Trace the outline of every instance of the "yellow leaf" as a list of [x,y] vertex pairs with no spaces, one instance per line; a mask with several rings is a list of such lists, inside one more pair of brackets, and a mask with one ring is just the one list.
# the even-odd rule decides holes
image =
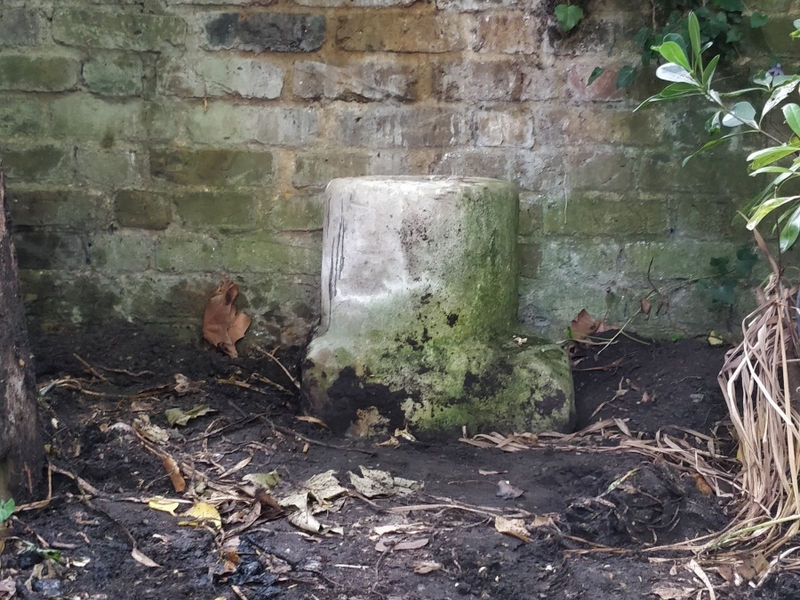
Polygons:
[[723,345],[725,343],[722,337],[714,331],[711,331],[708,336],[707,340],[710,345],[716,347]]
[[210,504],[203,502],[199,502],[183,514],[182,517],[192,517],[198,521],[181,521],[179,525],[198,527],[207,524],[218,530],[221,528],[221,516],[215,507]]
[[148,501],[148,506],[152,509],[161,511],[166,512],[172,515],[176,517],[175,512],[179,505],[179,502],[162,498],[160,497],[155,497]]

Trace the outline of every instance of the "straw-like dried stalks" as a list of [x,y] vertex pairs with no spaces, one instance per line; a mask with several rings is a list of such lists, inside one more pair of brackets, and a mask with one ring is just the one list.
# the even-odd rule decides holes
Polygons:
[[[738,455],[742,468],[735,480],[740,496],[736,513],[729,527],[709,545],[708,549],[751,551],[770,557],[776,555],[800,530],[800,491],[798,487],[798,471],[800,463],[800,414],[792,404],[800,374],[796,363],[798,339],[795,323],[796,311],[791,292],[780,278],[777,266],[770,256],[774,272],[763,291],[761,306],[747,317],[743,324],[744,339],[738,347],[729,352],[718,379],[724,395],[739,446]],[[800,559],[783,565],[792,568],[800,568]],[[763,241],[756,237],[765,252]]]

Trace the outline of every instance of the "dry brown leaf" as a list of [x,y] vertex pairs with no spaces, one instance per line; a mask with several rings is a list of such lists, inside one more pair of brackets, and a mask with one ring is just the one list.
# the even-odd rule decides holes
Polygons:
[[645,320],[648,320],[651,312],[652,306],[647,298],[643,298],[640,302],[640,308],[641,312],[645,315]]
[[443,565],[440,563],[432,561],[415,561],[413,565],[413,569],[415,574],[427,574],[443,569]]
[[429,538],[421,538],[419,539],[402,541],[392,544],[391,540],[386,540],[382,539],[377,542],[375,549],[380,552],[384,552],[388,550],[394,550],[398,551],[403,550],[414,550],[419,549],[425,546],[429,543]]
[[497,496],[503,499],[516,499],[524,493],[522,490],[514,486],[507,480],[498,480],[496,495]]
[[309,423],[315,424],[320,426],[326,429],[329,429],[326,423],[317,417],[302,415],[296,417],[296,420]]
[[186,487],[186,483],[180,472],[179,466],[175,460],[169,456],[165,456],[163,459],[163,465],[165,470],[168,474],[172,483],[174,490],[178,493],[182,493]]
[[591,335],[597,332],[599,324],[584,308],[571,322],[569,328],[571,334],[571,338],[575,340],[582,340]]
[[224,278],[208,299],[203,318],[203,337],[215,347],[219,348],[229,356],[233,358],[238,356],[235,346],[236,341],[242,338],[250,324],[251,320],[248,315],[236,313],[234,302],[238,294],[238,288],[235,283]]
[[683,600],[693,595],[694,595],[694,588],[679,587],[667,584],[657,584],[652,587],[651,592],[662,600]]
[[500,516],[495,516],[495,527],[498,532],[516,537],[526,543],[530,542],[529,532],[526,527],[523,519],[511,519]]
[[141,564],[148,567],[155,568],[160,568],[160,565],[148,557],[138,549],[139,548],[134,547],[131,553],[132,558]]
[[713,490],[702,475],[700,473],[696,473],[693,475],[697,489],[705,496],[712,496]]

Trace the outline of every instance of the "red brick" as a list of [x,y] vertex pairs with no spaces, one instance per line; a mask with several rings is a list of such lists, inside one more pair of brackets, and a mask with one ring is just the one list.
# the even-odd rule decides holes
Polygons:
[[339,18],[336,36],[336,44],[345,51],[362,52],[369,51],[438,53],[462,50],[466,45],[460,34],[457,15],[402,14],[395,10],[353,14]]

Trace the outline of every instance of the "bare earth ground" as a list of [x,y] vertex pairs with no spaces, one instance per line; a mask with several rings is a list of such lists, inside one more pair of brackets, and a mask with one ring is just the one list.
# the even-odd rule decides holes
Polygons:
[[[476,447],[457,440],[400,441],[399,447],[376,446],[387,434],[365,439],[335,438],[317,423],[296,420],[303,413],[298,396],[277,390],[264,377],[290,390],[293,384],[276,363],[258,352],[232,360],[200,344],[179,345],[135,327],[122,325],[83,335],[50,335],[33,340],[40,386],[55,382],[42,398],[42,415],[54,471],[52,500],[46,508],[17,514],[0,563],[0,579],[16,582],[16,597],[225,599],[426,599],[471,598],[526,599],[709,598],[705,586],[684,567],[692,556],[651,554],[647,548],[696,536],[725,526],[725,500],[702,494],[690,472],[634,453],[594,452],[593,443],[577,440],[571,451],[557,450],[543,436],[535,448],[514,453]],[[580,428],[607,418],[622,418],[634,436],[652,437],[660,428],[677,437],[693,437],[675,426],[710,433],[726,414],[716,380],[725,348],[711,348],[703,339],[643,344],[623,337],[597,357],[597,348],[577,351],[575,376]],[[332,531],[311,535],[294,526],[270,504],[315,475],[331,470],[347,490],[315,517]],[[410,495],[367,498],[354,490],[347,472],[359,472],[360,465],[423,483],[423,489]],[[733,585],[709,570],[718,598],[800,598],[800,575],[776,572],[760,589]],[[222,514],[222,533],[210,521],[195,527],[178,525],[181,518],[150,508],[146,502],[156,496],[186,500],[176,510],[180,514],[202,498],[211,498]],[[281,482],[252,499],[243,491],[242,476],[276,470]],[[193,419],[183,428],[170,428],[164,413],[167,408],[189,409],[203,403],[217,411]],[[144,441],[129,426],[143,415],[172,434],[167,442]],[[522,519],[528,525],[528,542],[495,530],[496,515]],[[182,465],[188,492],[176,493],[161,459],[167,454]],[[507,480],[525,493],[513,500],[497,496],[498,480]],[[58,548],[61,562],[42,561],[41,547]],[[134,542],[139,552],[160,566],[145,566],[131,556]],[[174,376],[180,372],[194,385],[181,394]],[[279,354],[283,363],[294,370],[295,356]],[[598,545],[612,546],[625,552],[597,552]],[[608,489],[626,475],[625,485]]]

